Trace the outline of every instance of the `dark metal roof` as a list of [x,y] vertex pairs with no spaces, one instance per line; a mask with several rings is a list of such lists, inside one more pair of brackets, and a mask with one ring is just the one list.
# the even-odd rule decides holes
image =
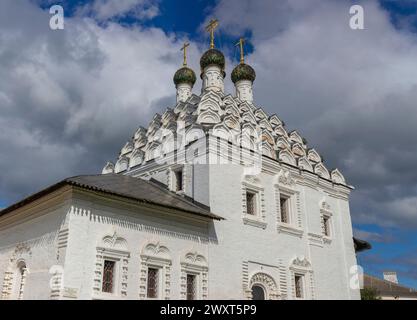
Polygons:
[[366,274],[364,274],[364,288],[372,288],[377,290],[378,294],[383,296],[400,297],[412,297],[417,298],[417,291],[414,289],[382,279]]
[[1,211],[0,216],[17,209],[50,193],[66,185],[74,186],[84,189],[122,197],[145,203],[156,205],[178,210],[212,219],[222,220],[223,218],[210,212],[210,208],[192,200],[192,199],[178,195],[155,181],[149,181],[124,175],[116,174],[107,174],[105,175],[91,175],[77,176],[65,179],[60,182],[41,191]]

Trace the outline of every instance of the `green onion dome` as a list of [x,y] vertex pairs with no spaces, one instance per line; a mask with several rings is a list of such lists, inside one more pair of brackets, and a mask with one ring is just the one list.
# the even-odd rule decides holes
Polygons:
[[209,49],[209,50],[205,52],[202,56],[200,60],[200,64],[202,72],[206,67],[207,67],[211,65],[215,65],[219,66],[224,72],[225,66],[225,58],[223,54],[223,53],[216,49]]
[[192,85],[193,86],[195,84],[196,80],[196,76],[193,70],[187,67],[182,67],[176,72],[173,78],[173,80],[176,86],[177,85],[183,83],[187,83]]
[[256,75],[255,70],[250,66],[244,63],[241,63],[235,67],[231,74],[231,78],[233,82],[234,83],[235,83],[241,80],[248,80],[254,82]]

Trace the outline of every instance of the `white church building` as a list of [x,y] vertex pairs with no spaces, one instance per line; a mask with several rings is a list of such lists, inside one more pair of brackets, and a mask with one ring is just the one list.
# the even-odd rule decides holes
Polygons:
[[200,59],[202,84],[201,94],[192,93],[196,78],[194,71],[187,66],[184,46],[184,66],[173,76],[177,92],[177,105],[153,117],[147,128],[140,127],[123,147],[115,162],[108,162],[101,174],[68,178],[0,211],[0,281],[1,299],[264,299],[276,300],[297,299],[360,299],[360,290],[351,287],[351,269],[356,263],[348,196],[352,190],[338,169],[330,170],[325,166],[319,153],[296,131],[288,132],[278,115],[269,115],[254,102],[252,89],[256,74],[243,58],[230,75],[237,91],[233,94],[224,93],[225,69],[225,56],[213,46],[213,31],[211,46]]

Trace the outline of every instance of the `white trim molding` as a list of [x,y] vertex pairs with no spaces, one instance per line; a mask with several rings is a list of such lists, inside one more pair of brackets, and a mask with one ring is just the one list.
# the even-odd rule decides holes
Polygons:
[[[127,297],[128,277],[128,270],[130,257],[130,253],[128,249],[127,241],[115,232],[111,235],[107,235],[102,238],[96,249],[96,258],[93,287],[93,299],[125,298]],[[115,261],[114,279],[113,284],[114,288],[112,293],[107,293],[102,291],[104,260]]]
[[[311,300],[315,300],[315,295],[314,276],[313,271],[311,267],[311,263],[304,257],[301,258],[297,257],[292,260],[289,267],[290,273],[291,284],[292,292],[292,298],[294,299]],[[302,298],[296,298],[295,277],[297,276],[302,276],[303,278]]]
[[204,300],[208,299],[208,263],[206,258],[201,254],[193,250],[186,253],[181,259],[181,278],[180,299],[186,300],[187,296],[187,274],[191,274],[196,276],[196,300]]
[[158,281],[159,281],[158,295],[157,299],[164,300],[170,299],[171,289],[171,277],[172,261],[169,249],[157,241],[149,241],[143,248],[140,256],[141,260],[140,272],[139,295],[139,299],[147,299],[147,284],[148,268],[157,268],[160,272]]

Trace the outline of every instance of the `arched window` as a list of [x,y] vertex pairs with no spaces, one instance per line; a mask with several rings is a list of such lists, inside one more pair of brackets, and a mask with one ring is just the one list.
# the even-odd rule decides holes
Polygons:
[[248,298],[254,300],[275,300],[279,299],[279,293],[278,287],[275,281],[271,276],[267,274],[262,272],[258,272],[253,275],[250,280],[248,288],[250,288],[248,291],[249,295]]
[[15,280],[14,293],[14,297],[19,300],[22,300],[23,298],[25,283],[27,273],[27,269],[26,264],[24,261],[20,261],[17,265],[16,277]]
[[263,287],[259,285],[253,285],[252,288],[252,300],[265,300],[265,291]]

